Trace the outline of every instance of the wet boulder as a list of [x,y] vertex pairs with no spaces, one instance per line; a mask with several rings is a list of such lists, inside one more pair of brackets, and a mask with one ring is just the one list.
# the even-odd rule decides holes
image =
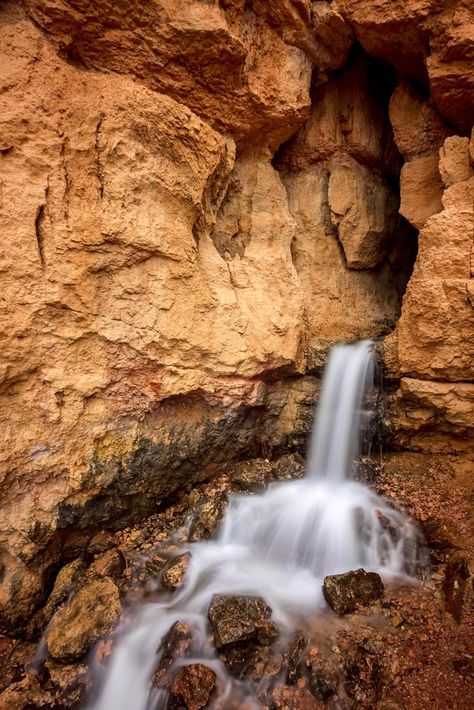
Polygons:
[[355,611],[358,606],[367,606],[378,599],[382,598],[384,591],[384,587],[381,578],[377,573],[367,572],[363,569],[347,572],[347,573],[332,575],[325,577],[322,589],[324,597],[329,606],[340,616]]
[[107,578],[89,580],[55,613],[46,636],[46,642],[50,655],[57,660],[64,662],[74,661],[84,656],[94,643],[107,634],[115,627],[121,612],[121,607],[118,589],[112,580]]
[[305,462],[302,456],[297,453],[291,453],[282,455],[274,465],[273,474],[274,479],[279,480],[290,480],[303,478],[305,474]]
[[301,674],[301,668],[304,652],[307,645],[307,640],[301,631],[295,631],[288,647],[285,659],[287,667],[286,682],[290,685],[295,684]]
[[215,644],[218,649],[229,644],[254,639],[258,636],[259,623],[270,618],[272,611],[263,598],[255,596],[221,595],[216,593],[212,599],[209,609],[209,617],[213,631]]
[[181,667],[173,678],[169,690],[168,710],[200,710],[207,706],[216,686],[216,675],[214,671],[205,665],[200,663],[194,663]]
[[217,532],[220,523],[227,507],[227,497],[224,493],[206,501],[198,511],[192,522],[188,538],[190,542],[196,542],[213,537]]
[[265,489],[271,477],[273,465],[267,459],[256,459],[240,463],[234,465],[231,477],[231,481],[234,487],[243,491],[261,491]]
[[185,658],[191,655],[196,638],[196,630],[188,623],[184,621],[177,621],[171,627],[162,640],[157,652],[159,658],[158,663],[152,678],[152,685],[155,687],[167,687],[169,670],[174,661],[178,658]]
[[186,552],[173,558],[167,562],[163,568],[161,582],[164,588],[171,591],[181,588],[184,582],[184,578],[190,562],[191,556],[190,552]]

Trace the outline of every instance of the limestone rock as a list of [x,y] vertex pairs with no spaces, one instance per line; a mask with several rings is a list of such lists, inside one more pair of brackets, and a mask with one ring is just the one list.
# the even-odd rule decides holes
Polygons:
[[404,74],[422,81],[426,78],[424,65],[426,53],[423,37],[425,22],[429,16],[432,0],[408,0],[404,2],[392,2],[392,0],[337,0],[334,4],[337,11],[341,13],[353,28],[357,39],[369,54],[386,59]]
[[[331,212],[328,201],[328,189],[331,171],[323,164],[316,164],[304,170],[282,174],[288,196],[289,208],[296,223],[292,252],[300,284],[300,293],[303,299],[307,368],[322,370],[330,345],[340,339],[353,339],[384,334],[398,318],[401,296],[408,274],[405,270],[404,261],[413,251],[416,241],[411,233],[406,235],[397,227],[396,234],[401,246],[400,259],[395,255],[394,268],[388,263],[381,264],[375,272],[359,271],[346,268],[344,254],[337,239],[337,233],[331,219]],[[368,171],[361,168],[362,175],[366,175]]]
[[[442,197],[443,210],[428,219],[419,236],[419,251],[413,274],[405,295],[402,313],[398,326],[398,358],[402,375],[417,379],[444,381],[433,385],[437,403],[437,417],[441,414],[439,398],[444,391],[449,400],[445,406],[446,422],[457,419],[460,403],[464,397],[465,385],[455,396],[452,382],[468,382],[474,379],[474,352],[473,339],[469,336],[474,326],[474,317],[471,257],[474,228],[474,182],[469,164],[467,140],[455,136],[447,138],[440,152],[444,181],[449,184]],[[425,394],[432,385],[426,381]]]
[[474,56],[473,30],[474,26],[474,9],[470,0],[451,1],[438,8],[434,7],[439,11],[432,14],[428,22],[430,30],[430,55],[427,59],[427,67],[430,83],[430,87],[434,102],[441,114],[462,131],[467,132],[471,129],[474,112],[474,77],[472,71],[472,63]]
[[188,568],[191,557],[191,553],[187,552],[180,555],[168,561],[163,568],[161,581],[164,588],[170,590],[180,589],[184,582],[184,577]]
[[117,622],[121,611],[121,607],[118,590],[114,583],[108,577],[87,582],[66,604],[57,611],[46,635],[46,641],[49,652],[53,658],[64,662],[73,661],[84,656],[94,643],[113,629]]
[[319,160],[325,159],[342,150],[346,151],[360,162],[376,165],[388,172],[398,172],[398,155],[393,143],[393,138],[387,112],[389,94],[386,86],[387,78],[380,79],[377,75],[377,68],[367,58],[360,58],[356,61],[349,63],[343,70],[312,90],[312,106],[309,118],[298,132],[292,137],[278,157],[278,164],[293,170],[305,168]]
[[413,79],[421,86],[430,86],[433,101],[440,114],[462,131],[470,131],[474,110],[474,81],[471,69],[474,47],[472,40],[472,29],[474,25],[474,11],[469,0],[450,0],[439,7],[430,0],[408,0],[404,2],[393,2],[389,0],[337,0],[333,8],[341,13],[353,28],[357,39],[369,54],[386,59],[404,75]]
[[[301,29],[296,37],[285,35],[288,45],[266,20],[265,12],[237,6],[230,8],[196,0],[187,3],[158,1],[144,8],[132,0],[118,6],[105,0],[89,5],[79,5],[68,0],[62,2],[29,0],[24,4],[32,19],[43,29],[61,55],[73,62],[92,69],[130,76],[154,91],[162,92],[184,104],[223,132],[233,132],[240,137],[254,136],[264,132],[276,148],[294,129],[294,125],[305,117],[309,103],[308,93],[312,61],[295,43],[301,44]],[[291,3],[279,0],[277,8]],[[308,17],[306,33],[311,37]],[[305,27],[305,22],[300,20],[300,27]]]
[[383,260],[388,239],[395,229],[397,222],[397,198],[382,180],[354,160],[333,166],[329,179],[328,196],[332,222],[336,229],[345,254],[348,268],[357,269],[371,269]]
[[384,588],[380,577],[378,574],[360,569],[355,571],[325,577],[323,585],[323,592],[325,600],[334,611],[340,616],[355,611],[358,605],[366,606],[379,599],[384,595]]
[[440,149],[439,168],[441,177],[444,184],[447,188],[455,183],[467,180],[473,175],[473,169],[470,162],[469,149],[469,140],[467,137],[453,136],[446,139],[443,145]]
[[335,68],[342,66],[348,55],[354,40],[353,32],[350,26],[329,2],[312,1],[311,3],[311,23],[314,35],[319,51],[323,50],[327,54],[326,65],[319,60],[316,65],[321,68]]
[[438,152],[446,137],[452,134],[452,130],[428,101],[422,99],[409,83],[402,83],[397,86],[390,99],[389,109],[390,121],[393,128],[395,141],[398,148],[405,160],[411,160]]
[[175,709],[198,710],[207,707],[216,685],[216,673],[204,664],[198,663],[182,666],[176,674],[173,679],[170,686],[170,696],[167,707],[171,710]]
[[436,153],[409,161],[403,165],[400,177],[400,213],[410,221],[416,228],[421,229],[429,217],[439,212],[443,209],[442,199],[443,187],[438,167],[438,157]]
[[271,615],[271,609],[261,597],[223,595],[215,594],[212,599],[209,609],[209,616],[214,636],[215,645],[218,649],[235,642],[248,640],[257,636],[258,622],[267,620]]
[[404,377],[401,381],[399,391],[394,395],[393,410],[395,414],[394,431],[397,443],[403,447],[442,453],[459,453],[465,451],[470,452],[472,448],[472,438],[474,434],[474,384],[467,382],[440,382]]

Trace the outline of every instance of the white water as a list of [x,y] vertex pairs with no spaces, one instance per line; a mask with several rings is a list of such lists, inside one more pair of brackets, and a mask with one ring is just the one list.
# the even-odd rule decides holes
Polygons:
[[273,611],[273,617],[282,627],[291,628],[294,619],[314,617],[324,605],[321,588],[324,576],[358,568],[379,572],[385,578],[413,575],[417,562],[417,532],[409,520],[389,506],[367,487],[348,478],[359,453],[359,435],[368,413],[363,407],[373,383],[373,347],[369,340],[352,345],[337,346],[332,350],[325,375],[311,443],[307,477],[302,480],[275,484],[259,496],[232,496],[218,540],[190,545],[192,556],[184,587],[173,595],[164,595],[162,601],[148,604],[140,610],[129,629],[117,643],[99,695],[89,710],[165,710],[167,702],[166,690],[149,692],[149,682],[158,661],[157,650],[164,635],[176,620],[186,620],[198,630],[201,644],[195,651],[195,658],[204,659],[217,673],[221,702],[231,690],[231,681],[206,640],[207,610],[213,593],[254,594],[263,596]]

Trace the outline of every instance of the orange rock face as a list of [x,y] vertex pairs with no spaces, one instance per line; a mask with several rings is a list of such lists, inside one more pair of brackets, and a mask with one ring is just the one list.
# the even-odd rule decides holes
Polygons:
[[[205,2],[161,0],[152,3],[63,0],[4,2],[0,9],[0,181],[1,277],[0,419],[1,423],[0,623],[3,629],[24,622],[41,598],[48,569],[58,564],[69,534],[79,528],[85,536],[104,524],[117,527],[146,513],[212,463],[289,445],[295,432],[303,437],[300,409],[317,387],[299,375],[318,372],[334,340],[391,335],[390,366],[403,378],[394,402],[396,438],[405,447],[454,451],[466,449],[474,427],[469,406],[473,376],[472,204],[474,144],[469,135],[473,113],[471,3],[417,1],[388,3],[383,0],[316,2],[302,0]],[[416,229],[420,229],[418,258],[401,305],[416,254]]]

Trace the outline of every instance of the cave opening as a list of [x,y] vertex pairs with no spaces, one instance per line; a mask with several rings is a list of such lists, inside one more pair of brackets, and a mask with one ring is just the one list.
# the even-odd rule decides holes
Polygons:
[[307,313],[306,318],[309,334],[309,347],[319,339],[383,337],[394,329],[400,315],[402,301],[418,253],[418,231],[400,212],[400,175],[404,160],[395,143],[389,112],[390,100],[399,82],[396,70],[386,61],[369,55],[358,45],[354,45],[344,66],[325,75],[322,81],[320,72],[313,72],[310,115],[305,124],[277,149],[272,162],[287,190],[289,207],[296,223],[295,235],[291,247],[293,259],[301,280]]

